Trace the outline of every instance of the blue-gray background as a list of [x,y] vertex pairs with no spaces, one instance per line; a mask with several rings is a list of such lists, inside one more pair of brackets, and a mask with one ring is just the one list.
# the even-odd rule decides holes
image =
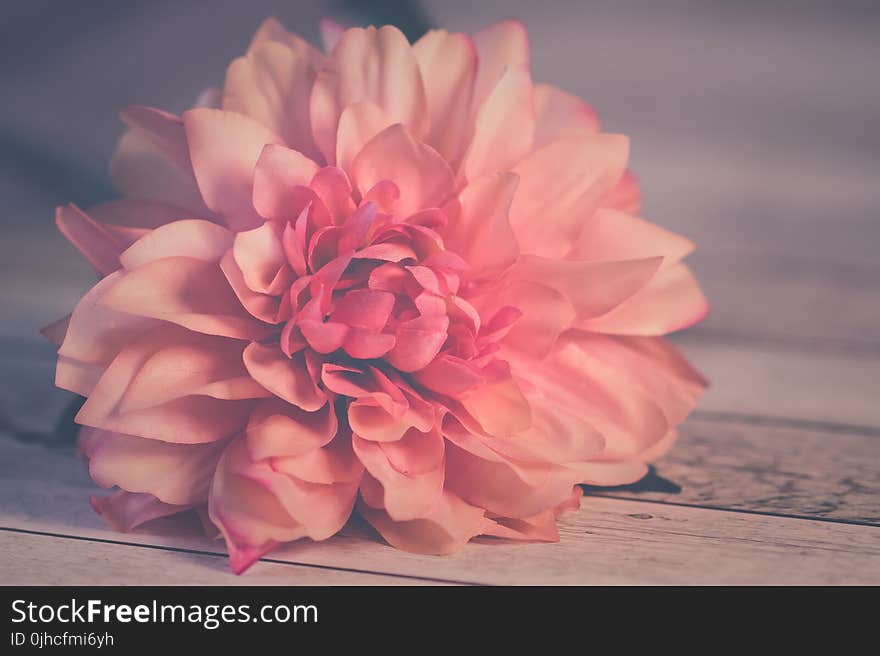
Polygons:
[[[0,412],[6,421],[49,424],[48,407],[61,406],[67,397],[50,390],[52,349],[36,338],[38,327],[68,311],[94,279],[89,267],[52,229],[52,208],[68,200],[85,205],[112,197],[106,163],[122,130],[115,113],[126,104],[141,103],[178,111],[188,106],[202,87],[221,83],[227,62],[242,51],[263,17],[274,14],[291,29],[315,41],[318,19],[327,16],[349,24],[395,22],[414,38],[429,25],[470,32],[501,18],[521,18],[531,35],[534,77],[573,90],[597,107],[607,129],[632,135],[632,167],[641,180],[647,218],[695,238],[699,248],[692,260],[714,309],[708,321],[678,338],[716,383],[709,399],[731,396],[746,410],[773,371],[761,371],[762,353],[821,352],[871,363],[880,355],[880,259],[880,166],[880,3],[847,1],[809,2],[627,0],[603,1],[522,0],[387,2],[268,0],[33,0],[22,2],[3,1],[0,33],[0,349],[3,383]],[[737,360],[700,353],[713,343],[748,350],[754,379],[735,384]],[[870,415],[867,400],[851,402]],[[835,419],[833,408],[817,416]]]

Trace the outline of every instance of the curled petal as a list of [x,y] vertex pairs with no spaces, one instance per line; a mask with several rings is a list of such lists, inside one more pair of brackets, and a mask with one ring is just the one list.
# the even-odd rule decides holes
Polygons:
[[118,257],[125,269],[134,269],[144,264],[165,258],[183,256],[216,263],[232,245],[234,236],[228,229],[205,220],[190,219],[176,221],[164,225],[150,231],[130,246]]
[[277,221],[295,221],[298,217],[300,188],[308,185],[319,169],[313,161],[298,151],[275,144],[268,144],[263,148],[255,165],[253,177],[253,206],[262,218]]
[[431,510],[421,518],[395,522],[384,509],[372,507],[362,499],[357,504],[359,513],[376,529],[389,544],[401,550],[417,553],[433,555],[449,554],[459,550],[473,537],[490,531],[494,523],[485,517],[485,511],[467,503],[453,493],[445,490]]
[[334,406],[328,403],[315,411],[309,412],[280,399],[271,399],[259,402],[251,415],[247,428],[247,444],[251,459],[258,460],[273,457],[295,457],[324,446],[330,442],[337,433],[338,423]]
[[380,132],[368,143],[354,160],[351,171],[357,186],[364,194],[382,180],[390,180],[398,186],[401,196],[397,205],[397,210],[401,216],[408,216],[421,209],[440,206],[453,191],[454,183],[452,171],[440,155],[430,147],[415,141],[403,125],[396,124]]
[[327,402],[327,396],[318,386],[309,369],[304,352],[295,353],[291,358],[287,358],[276,345],[265,345],[254,342],[246,347],[243,354],[243,361],[250,375],[261,385],[277,396],[302,409],[311,412],[318,410]]
[[177,444],[85,428],[98,434],[90,441],[86,454],[89,460],[90,473],[94,481],[103,487],[118,486],[128,492],[149,494],[165,504],[188,506],[203,503],[207,500],[209,486],[225,442],[202,444]]
[[162,517],[176,514],[190,509],[190,506],[179,506],[165,503],[150,494],[134,493],[120,490],[111,494],[101,497],[95,496],[90,497],[90,503],[92,507],[107,523],[113,529],[122,532],[128,532],[149,521]]

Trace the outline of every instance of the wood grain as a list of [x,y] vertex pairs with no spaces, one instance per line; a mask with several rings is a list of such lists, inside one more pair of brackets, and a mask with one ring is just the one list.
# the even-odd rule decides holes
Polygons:
[[[594,583],[855,583],[880,582],[880,528],[689,507],[667,506],[641,501],[592,497],[585,500],[580,511],[565,515],[560,522],[560,544],[510,544],[489,540],[471,544],[459,554],[443,559],[403,553],[386,546],[368,529],[355,522],[343,534],[321,544],[302,541],[273,552],[272,561],[323,566],[360,572],[375,572],[443,581],[496,584],[515,583],[553,584]],[[0,464],[0,527],[222,554],[222,543],[205,540],[194,523],[183,517],[157,521],[142,530],[122,535],[108,530],[87,506],[86,496],[94,490],[81,463],[75,463],[69,451],[7,442],[3,445],[7,456]],[[231,580],[221,568],[216,574],[218,583]],[[177,556],[171,551],[166,558],[170,573]]]
[[250,570],[247,577],[236,577],[229,572],[225,554],[177,551],[140,545],[113,543],[0,530],[0,581],[4,585],[148,585],[163,584],[186,585],[273,585],[277,586],[342,585],[417,585],[425,583],[418,579],[304,566],[277,562],[261,562]]
[[681,504],[880,525],[880,433],[866,435],[811,427],[690,418],[681,428],[679,442],[656,466],[656,474],[633,486],[607,490],[592,488],[590,494]]

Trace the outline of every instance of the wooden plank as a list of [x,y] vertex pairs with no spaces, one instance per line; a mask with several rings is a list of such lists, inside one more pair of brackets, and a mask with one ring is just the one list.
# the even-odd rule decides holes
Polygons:
[[175,585],[283,585],[309,586],[314,585],[422,585],[424,580],[275,562],[260,562],[249,571],[247,577],[238,577],[230,572],[224,554],[200,552],[173,551],[148,546],[75,539],[0,530],[0,582],[5,585],[151,585],[171,583]]
[[691,418],[682,427],[679,443],[656,464],[656,473],[636,485],[611,489],[591,488],[589,493],[606,496],[730,509],[880,525],[880,432],[870,435],[850,433],[823,428]]
[[703,342],[683,335],[674,339],[694,364],[710,380],[711,386],[698,405],[703,410],[780,417],[819,422],[832,422],[880,428],[880,405],[876,402],[879,366],[878,360],[859,353],[849,354],[826,352],[805,353],[802,349],[785,349],[776,344],[759,344],[731,341],[727,343]]
[[[666,506],[648,502],[592,497],[585,500],[580,511],[564,515],[560,523],[561,543],[516,545],[487,540],[467,546],[461,553],[447,558],[433,558],[400,552],[381,543],[370,531],[355,523],[343,534],[323,543],[298,542],[272,553],[272,560],[468,583],[561,583],[880,583],[880,528],[688,507]],[[192,523],[185,524],[182,518],[156,522],[134,533],[121,535],[107,529],[88,507],[85,498],[92,488],[82,467],[73,466],[69,451],[8,444],[0,468],[0,526],[219,553],[223,545],[206,540]]]

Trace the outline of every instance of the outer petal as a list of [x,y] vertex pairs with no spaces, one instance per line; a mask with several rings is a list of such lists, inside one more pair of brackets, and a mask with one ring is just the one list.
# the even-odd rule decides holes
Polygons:
[[[150,121],[142,120],[145,108],[139,108],[136,124],[132,114],[125,116],[134,127],[122,136],[110,164],[110,174],[117,188],[128,198],[143,201],[155,201],[187,209],[194,216],[206,218],[212,215],[201,196],[187,151],[186,138],[178,118],[157,110]],[[167,123],[159,130],[153,130],[158,122]]]
[[535,282],[546,285],[564,294],[575,310],[577,320],[581,321],[602,315],[619,305],[645,287],[656,273],[662,261],[662,257],[655,257],[615,262],[589,262],[551,259],[530,255],[523,255],[509,274],[511,279]]
[[474,107],[478,108],[493,90],[506,70],[516,68],[527,71],[529,66],[529,47],[527,31],[519,21],[506,20],[492,25],[474,35],[474,41],[477,51],[479,64],[473,99]]
[[103,225],[93,219],[73,204],[56,208],[56,224],[59,230],[86,258],[100,275],[105,276],[120,268],[119,256],[124,249],[124,243]]
[[390,121],[403,123],[418,138],[424,137],[428,128],[428,117],[426,97],[417,61],[405,36],[394,26],[385,26],[381,28],[351,29],[345,31],[317,78],[311,96],[311,121],[315,141],[329,163],[335,163],[337,131],[340,117],[345,107],[362,100],[370,101],[380,108]]
[[299,40],[300,47],[292,47],[290,43],[267,40],[253,46],[246,56],[233,60],[227,71],[223,95],[223,109],[244,114],[258,121],[273,133],[279,135],[287,145],[313,159],[321,156],[312,140],[309,113],[309,95],[316,76],[315,59],[310,46]]
[[94,481],[103,487],[117,486],[129,492],[150,494],[163,503],[175,505],[194,505],[207,501],[209,485],[224,445],[223,442],[204,444],[175,444],[103,431],[95,431],[99,434],[90,443],[85,455],[89,458],[90,473]]
[[536,119],[533,148],[538,149],[559,138],[574,137],[598,133],[600,129],[598,117],[595,111],[590,105],[579,98],[555,86],[546,84],[537,84],[534,88]]
[[259,460],[271,457],[299,456],[324,446],[330,442],[337,433],[338,425],[335,406],[329,403],[312,412],[308,412],[296,406],[279,399],[269,399],[258,404],[250,418],[247,429],[247,441],[249,454],[252,460]]
[[190,509],[190,506],[179,506],[165,503],[150,494],[132,493],[124,490],[120,490],[112,494],[101,497],[95,496],[90,497],[90,505],[115,531],[128,532],[140,525],[154,519],[179,513]]
[[609,209],[600,209],[585,223],[578,238],[567,255],[567,259],[574,260],[597,261],[629,260],[659,256],[664,257],[660,268],[665,269],[676,264],[694,249],[694,244],[688,239],[654,224],[621,211]]
[[603,198],[623,174],[628,154],[628,140],[621,135],[598,134],[590,136],[558,140],[534,152],[514,169],[521,179],[510,213],[510,220],[523,252],[550,257],[563,257]]
[[217,263],[186,257],[170,257],[148,263],[126,273],[102,297],[100,303],[111,310],[169,321],[199,332],[245,339],[254,339],[266,336],[267,328],[247,313],[229,286]]
[[449,491],[444,491],[438,502],[432,510],[422,518],[397,522],[392,519],[384,509],[372,507],[362,499],[358,502],[358,511],[382,536],[391,545],[399,549],[416,553],[435,555],[441,555],[453,553],[463,547],[471,538],[490,531],[494,523],[485,517],[484,510],[468,504]]
[[512,168],[531,151],[535,120],[531,78],[527,70],[509,67],[479,109],[475,118],[474,133],[460,170],[466,180],[473,180],[481,176]]
[[202,108],[186,111],[183,118],[193,169],[206,205],[222,216],[226,223],[234,230],[246,229],[258,225],[261,221],[252,204],[254,167],[264,146],[273,143],[282,143],[282,139],[257,121],[238,113],[213,109]]
[[476,75],[477,59],[475,46],[467,34],[451,33],[444,30],[430,30],[413,45],[413,51],[418,62],[422,78],[428,81],[425,87],[430,123],[430,130],[425,141],[437,150],[451,165],[456,167],[466,147],[471,129],[469,114]]
[[604,315],[584,321],[580,326],[590,331],[626,335],[662,335],[686,328],[702,320],[708,312],[708,304],[694,276],[686,265],[680,263],[667,270],[662,271],[643,289]]
[[150,231],[120,254],[119,260],[126,269],[133,269],[153,261],[169,257],[183,256],[216,263],[232,245],[234,234],[223,227],[205,220],[190,219],[172,222]]
[[[235,347],[224,340],[186,332],[174,326],[165,326],[160,329],[155,329],[127,345],[109,366],[76,417],[78,423],[115,432],[165,441],[189,444],[218,441],[243,429],[253,403],[249,399],[263,394],[251,381],[241,379],[240,363],[235,361]],[[204,370],[184,367],[173,368],[173,362],[202,362],[213,359],[214,363],[202,365]],[[222,351],[227,342],[231,351]]]

